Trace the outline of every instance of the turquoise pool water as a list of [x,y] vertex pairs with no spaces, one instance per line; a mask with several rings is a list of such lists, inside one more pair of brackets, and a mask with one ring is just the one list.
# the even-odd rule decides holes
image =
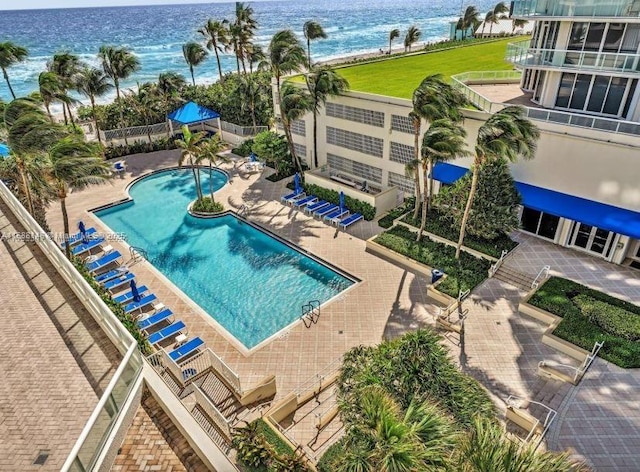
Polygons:
[[[296,320],[301,315],[301,306],[312,299],[324,303],[356,282],[231,215],[210,219],[195,218],[186,213],[186,207],[196,196],[194,180],[191,170],[182,169],[159,172],[144,178],[133,185],[128,192],[134,201],[95,212],[114,232],[125,233],[129,245],[147,249],[151,263],[245,346],[250,349]],[[214,189],[220,188],[228,181],[223,173],[213,171]],[[209,175],[202,171],[202,182],[205,194],[209,191]]]

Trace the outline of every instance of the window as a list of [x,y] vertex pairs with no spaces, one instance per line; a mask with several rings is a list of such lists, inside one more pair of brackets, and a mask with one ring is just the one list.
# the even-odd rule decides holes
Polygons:
[[563,73],[558,94],[556,101],[556,106],[559,107],[567,108],[568,106],[576,74],[570,73]]
[[636,53],[640,44],[640,24],[637,23],[627,24],[627,25],[621,47],[621,52],[626,53]]
[[378,168],[333,154],[328,153],[327,156],[327,161],[331,169],[341,171],[366,180],[376,182],[380,184],[382,183],[382,170]]
[[629,110],[638,81],[619,77],[594,76],[586,74],[563,73],[556,99],[556,107],[590,112],[620,117],[625,117]]
[[406,177],[406,176],[392,172],[388,172],[388,185],[397,187],[407,194],[413,195],[415,191],[415,181]]
[[327,127],[327,143],[371,155],[377,157],[382,158],[383,154],[383,141],[382,139],[331,127]]
[[394,142],[390,142],[390,161],[395,162],[406,164],[410,162],[414,159],[415,149],[413,146],[403,144]]
[[608,27],[603,47],[603,51],[608,52],[617,52],[619,51],[622,40],[624,34],[625,26],[623,23],[611,23]]
[[296,143],[294,143],[293,146],[295,150],[297,157],[301,159],[305,160],[307,156],[307,147],[304,145]]
[[391,127],[393,131],[398,131],[410,134],[414,134],[414,129],[412,119],[407,116],[392,115],[391,123]]
[[627,85],[628,78],[612,77],[607,98],[604,106],[603,113],[614,115],[618,115]]
[[609,84],[610,77],[599,76],[595,78],[587,110],[600,113],[606,96]]
[[522,229],[529,232],[551,240],[555,239],[560,217],[543,212],[524,206],[521,219]]
[[329,116],[352,121],[366,124],[378,127],[384,127],[384,113],[376,111],[353,107],[330,102],[326,104],[326,115]]
[[290,125],[291,131],[291,133],[302,136],[306,136],[306,122],[303,120],[293,120]]
[[577,77],[574,85],[572,97],[568,108],[577,109],[583,109],[586,101],[590,86],[592,76],[585,74],[579,74]]
[[601,43],[603,38],[606,24],[604,23],[590,23],[588,29],[583,48],[586,51],[596,51],[600,50]]
[[568,45],[568,49],[573,50],[582,50],[588,27],[588,23],[578,22],[573,23],[569,41]]

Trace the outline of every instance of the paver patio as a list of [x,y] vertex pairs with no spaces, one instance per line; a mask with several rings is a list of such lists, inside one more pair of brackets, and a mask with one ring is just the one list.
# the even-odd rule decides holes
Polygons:
[[[320,373],[351,347],[361,344],[371,345],[424,325],[431,325],[439,307],[427,296],[427,278],[396,266],[365,252],[365,240],[381,230],[375,223],[360,222],[347,232],[339,231],[280,204],[278,199],[286,190],[283,183],[270,183],[255,173],[227,165],[231,180],[216,196],[230,208],[249,207],[249,218],[358,277],[363,281],[323,308],[319,323],[308,329],[301,323],[291,325],[280,337],[246,354],[217,330],[201,311],[180,293],[146,262],[134,265],[132,271],[169,307],[186,323],[191,334],[198,335],[229,365],[238,372],[244,385],[249,386],[267,374],[276,374],[279,398]],[[539,380],[535,371],[540,360],[569,361],[540,342],[545,325],[517,313],[517,305],[524,292],[492,278],[477,288],[465,305],[470,311],[463,343],[453,337],[446,341],[462,368],[484,384],[499,405],[510,393],[531,399],[540,398],[561,411],[549,435],[549,447],[553,449],[571,447],[591,458],[592,445],[601,445],[600,432],[610,427],[609,438],[616,438],[615,418],[603,408],[599,413],[599,427],[588,430],[573,425],[570,414],[586,411],[596,391],[626,414],[628,432],[623,435],[628,440],[639,438],[640,426],[637,403],[610,392],[601,392],[601,385],[589,383],[596,370],[590,371],[581,385],[576,388]],[[534,276],[543,265],[550,263],[553,272],[596,286],[638,303],[640,295],[637,272],[600,261],[520,233],[516,236],[524,242],[505,263]],[[104,230],[103,223],[85,210],[126,197],[123,189],[134,178],[152,170],[176,164],[177,151],[127,157],[129,170],[124,179],[115,179],[112,185],[92,188],[69,196],[67,204],[72,226],[80,219]],[[617,470],[637,470],[626,448],[609,451],[606,464]],[[615,381],[624,386],[638,385],[639,372],[619,370]],[[54,231],[62,228],[57,206],[48,215]]]

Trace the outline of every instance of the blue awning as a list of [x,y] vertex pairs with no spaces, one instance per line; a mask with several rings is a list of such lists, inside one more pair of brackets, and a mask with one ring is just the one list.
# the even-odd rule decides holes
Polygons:
[[195,124],[215,119],[220,117],[220,114],[215,111],[199,105],[193,101],[187,103],[180,108],[168,115],[169,119],[185,125],[191,124]]
[[5,144],[4,143],[0,143],[0,157],[5,157],[9,155],[9,147]]
[[[516,188],[520,192],[524,206],[550,214],[566,218],[631,237],[640,239],[640,213],[606,204],[516,181]],[[469,169],[446,163],[438,163],[434,168],[434,178],[446,184],[451,184],[463,176]]]

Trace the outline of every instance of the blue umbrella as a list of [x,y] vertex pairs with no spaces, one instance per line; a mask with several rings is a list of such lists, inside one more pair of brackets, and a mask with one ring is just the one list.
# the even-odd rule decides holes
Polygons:
[[295,193],[297,194],[301,193],[303,189],[302,188],[300,184],[300,177],[299,173],[296,173],[294,177],[294,183]]
[[136,285],[135,280],[131,280],[130,283],[130,287],[133,298],[133,301],[136,302],[140,301],[141,298]]
[[86,243],[87,241],[86,229],[84,224],[81,220],[78,225],[79,230],[82,236],[82,241]]
[[342,190],[339,195],[339,202],[340,210],[341,212],[345,211],[345,196]]

